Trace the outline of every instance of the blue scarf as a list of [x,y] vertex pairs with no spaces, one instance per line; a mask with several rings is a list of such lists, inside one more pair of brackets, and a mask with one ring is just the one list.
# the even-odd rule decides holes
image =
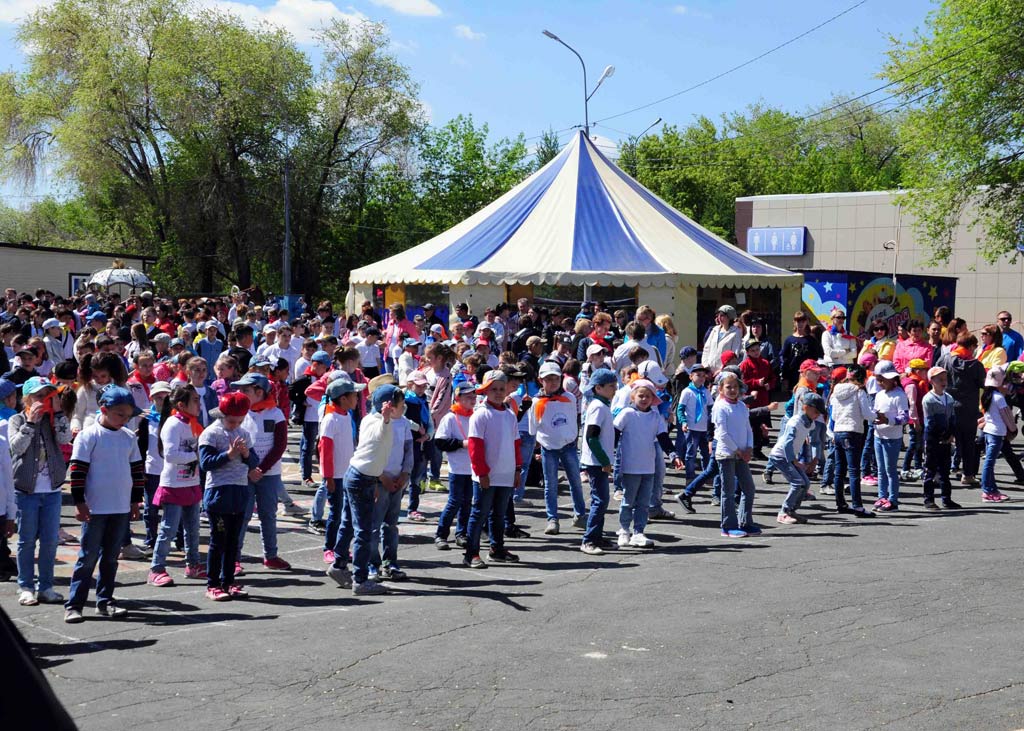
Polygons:
[[161,420],[160,416],[161,416],[154,403],[150,408],[145,414],[147,421],[155,425],[159,426]]
[[706,397],[707,391],[702,387],[698,388],[691,380],[687,387],[695,393],[697,399],[695,413],[695,419],[696,423],[701,423],[706,407]]

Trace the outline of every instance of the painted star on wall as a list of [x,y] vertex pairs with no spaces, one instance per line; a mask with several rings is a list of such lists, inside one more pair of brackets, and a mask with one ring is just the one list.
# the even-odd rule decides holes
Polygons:
[[825,282],[824,286],[824,290],[827,294],[832,292],[832,282]]
[[932,286],[929,290],[929,297],[933,299],[934,299],[938,297],[938,292],[936,287]]

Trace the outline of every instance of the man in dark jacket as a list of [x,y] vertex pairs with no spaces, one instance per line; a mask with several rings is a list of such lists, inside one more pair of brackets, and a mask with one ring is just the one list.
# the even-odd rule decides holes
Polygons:
[[948,391],[956,402],[955,412],[956,422],[955,441],[962,468],[962,486],[969,486],[975,484],[979,466],[979,456],[976,444],[977,422],[980,415],[980,394],[986,378],[985,368],[974,356],[978,344],[976,336],[966,332],[958,338],[957,343],[941,360],[938,365],[946,369],[949,382]]

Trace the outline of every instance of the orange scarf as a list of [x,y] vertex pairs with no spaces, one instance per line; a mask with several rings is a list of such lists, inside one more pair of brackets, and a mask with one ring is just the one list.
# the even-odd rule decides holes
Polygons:
[[451,411],[457,415],[469,417],[473,415],[474,409],[471,408],[467,409],[457,402],[455,402],[451,407]]
[[336,413],[342,415],[347,415],[348,411],[341,408],[337,406],[332,402],[328,401],[325,408],[325,415],[330,414]]
[[970,360],[974,359],[974,354],[968,349],[959,345],[951,349],[951,355],[958,357],[964,360]]
[[256,403],[251,406],[251,410],[255,412],[261,412],[274,407],[277,406],[277,402],[272,393],[261,401]]
[[174,409],[174,415],[182,421],[189,425],[193,436],[197,437],[203,432],[203,427],[198,417],[187,413],[179,409]]
[[[39,402],[42,404],[42,411],[44,415],[48,415],[50,420],[51,426],[54,424],[55,418],[55,410],[53,404],[53,397],[57,395],[55,393],[53,396],[49,397],[44,400]],[[30,408],[27,404],[24,409],[24,412],[27,418],[30,411]]]
[[563,393],[558,395],[550,396],[538,396],[535,400],[535,406],[537,419],[538,423],[542,421],[548,402],[563,402],[567,403],[571,400]]

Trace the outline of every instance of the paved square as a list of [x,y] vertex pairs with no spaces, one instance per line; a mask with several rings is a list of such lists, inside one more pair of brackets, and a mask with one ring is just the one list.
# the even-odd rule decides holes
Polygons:
[[[132,612],[127,621],[99,620],[89,605],[84,625],[64,625],[61,607],[19,607],[12,583],[5,586],[0,601],[35,649],[58,696],[83,729],[499,729],[642,728],[1012,729],[1024,726],[1024,669],[1020,659],[1024,494],[1005,480],[1001,486],[1015,501],[984,507],[976,490],[955,491],[965,511],[931,514],[920,509],[920,484],[909,485],[901,512],[865,521],[824,512],[807,526],[781,527],[773,519],[785,488],[758,483],[757,516],[767,529],[762,537],[730,542],[718,536],[716,511],[702,498],[696,515],[650,526],[656,550],[623,549],[599,558],[580,554],[578,530],[544,539],[541,491],[532,488],[522,522],[536,537],[511,543],[523,562],[474,571],[458,566],[460,552],[438,552],[431,543],[433,524],[403,524],[400,554],[411,578],[388,596],[357,599],[325,578],[319,540],[294,519],[280,520],[282,553],[296,570],[277,574],[246,563],[249,601],[215,604],[204,599],[202,582],[182,579],[182,555],[173,553],[169,568],[179,586],[161,590],[145,585],[147,563],[122,562],[117,595]],[[57,590],[65,593],[75,551],[61,548]],[[427,495],[423,512],[435,519],[445,495]],[[293,462],[291,491],[307,506],[312,492],[295,488]],[[250,556],[260,543],[252,532],[246,540]],[[64,527],[75,530],[67,508]]]

